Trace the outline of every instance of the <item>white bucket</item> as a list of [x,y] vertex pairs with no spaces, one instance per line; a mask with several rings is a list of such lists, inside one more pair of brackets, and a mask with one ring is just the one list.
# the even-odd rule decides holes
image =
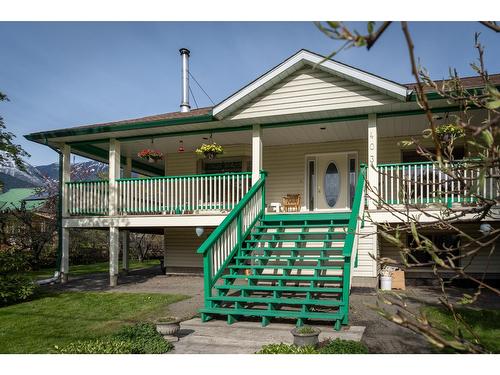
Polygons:
[[391,290],[392,288],[392,277],[390,276],[381,276],[380,278],[381,290]]

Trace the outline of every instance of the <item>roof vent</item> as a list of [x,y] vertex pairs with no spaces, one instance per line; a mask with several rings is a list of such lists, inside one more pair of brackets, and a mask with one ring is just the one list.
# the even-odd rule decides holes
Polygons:
[[181,55],[182,59],[182,99],[180,107],[181,112],[190,112],[189,97],[189,61],[190,51],[185,48],[181,48],[179,51]]

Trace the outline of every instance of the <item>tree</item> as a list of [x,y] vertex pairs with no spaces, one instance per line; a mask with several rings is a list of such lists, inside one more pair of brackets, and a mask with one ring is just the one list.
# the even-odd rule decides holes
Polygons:
[[[417,101],[425,116],[428,126],[422,137],[431,140],[432,147],[426,146],[422,140],[414,137],[402,143],[401,147],[414,147],[417,153],[433,163],[437,169],[431,177],[437,177],[439,183],[415,182],[407,172],[389,175],[402,190],[397,192],[403,204],[402,208],[395,207],[378,191],[379,187],[367,184],[367,192],[377,201],[378,207],[401,218],[401,224],[394,225],[375,223],[382,238],[399,249],[399,258],[376,258],[380,266],[393,265],[405,270],[413,268],[426,268],[431,270],[440,287],[439,303],[450,313],[456,324],[454,328],[430,322],[424,311],[413,311],[403,296],[380,293],[377,311],[387,319],[422,335],[439,348],[446,348],[459,352],[483,353],[487,351],[474,331],[470,328],[460,312],[459,306],[474,305],[485,290],[498,296],[500,291],[486,280],[489,265],[495,252],[495,244],[500,238],[500,230],[484,222],[496,218],[493,208],[500,204],[500,162],[498,145],[500,116],[500,93],[491,82],[484,64],[484,47],[479,41],[479,35],[475,34],[475,46],[479,58],[470,66],[483,82],[480,89],[468,90],[455,70],[450,70],[450,80],[435,82],[428,71],[419,65],[414,54],[414,45],[407,22],[401,22],[400,26],[405,39],[410,61]],[[351,47],[365,47],[369,49],[378,42],[392,22],[367,22],[367,33],[361,33],[340,22],[317,23],[318,28],[327,36],[343,43],[329,57]],[[432,111],[432,105],[425,94],[430,90],[459,107],[458,114],[448,119],[446,124],[440,124]],[[472,293],[463,293],[460,299],[450,298],[449,285],[457,278],[465,279],[475,287]],[[439,213],[430,212],[415,202],[415,190],[422,188],[428,190]],[[456,141],[466,137],[475,155],[463,160],[456,160],[454,153]],[[430,230],[444,230],[455,235],[460,241],[454,243],[437,243],[426,233]],[[469,271],[471,263],[481,254],[486,254],[487,260],[478,276]],[[485,120],[478,125],[472,121],[471,108],[480,108],[486,113]],[[455,205],[446,198],[452,194],[463,196],[463,204]],[[475,224],[478,229],[474,235],[462,229],[464,223]],[[481,22],[487,27],[499,33],[500,28],[495,22]],[[377,171],[382,179],[389,171]],[[446,191],[450,194],[444,198],[442,191]]]
[[[13,163],[21,170],[25,171],[25,165],[22,158],[30,156],[21,146],[13,143],[15,136],[13,133],[7,131],[4,121],[2,116],[0,116],[0,166],[4,166]],[[0,91],[0,102],[9,101],[8,97]],[[0,189],[2,185],[0,180]]]

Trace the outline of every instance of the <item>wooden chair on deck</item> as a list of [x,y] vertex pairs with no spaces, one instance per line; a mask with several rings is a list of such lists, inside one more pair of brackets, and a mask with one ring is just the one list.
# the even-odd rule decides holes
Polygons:
[[282,204],[284,212],[298,212],[300,211],[301,203],[301,195],[299,194],[286,194],[288,195],[282,197]]

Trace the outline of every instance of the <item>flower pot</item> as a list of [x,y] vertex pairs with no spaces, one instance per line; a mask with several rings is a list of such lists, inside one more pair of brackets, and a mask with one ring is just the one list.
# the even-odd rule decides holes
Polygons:
[[380,286],[381,290],[391,290],[392,288],[392,276],[381,276],[380,279]]
[[151,163],[155,163],[157,161],[153,158],[150,157],[146,159],[149,161],[147,162]]
[[294,345],[301,346],[316,346],[319,342],[319,335],[321,331],[319,329],[311,327],[312,332],[302,333],[300,332],[300,328],[294,328],[291,332],[294,337],[294,342],[293,340]]
[[178,332],[180,329],[180,321],[178,320],[171,320],[173,321],[168,321],[164,322],[158,321],[154,324],[156,324],[157,333],[158,332],[164,336],[175,336]]

